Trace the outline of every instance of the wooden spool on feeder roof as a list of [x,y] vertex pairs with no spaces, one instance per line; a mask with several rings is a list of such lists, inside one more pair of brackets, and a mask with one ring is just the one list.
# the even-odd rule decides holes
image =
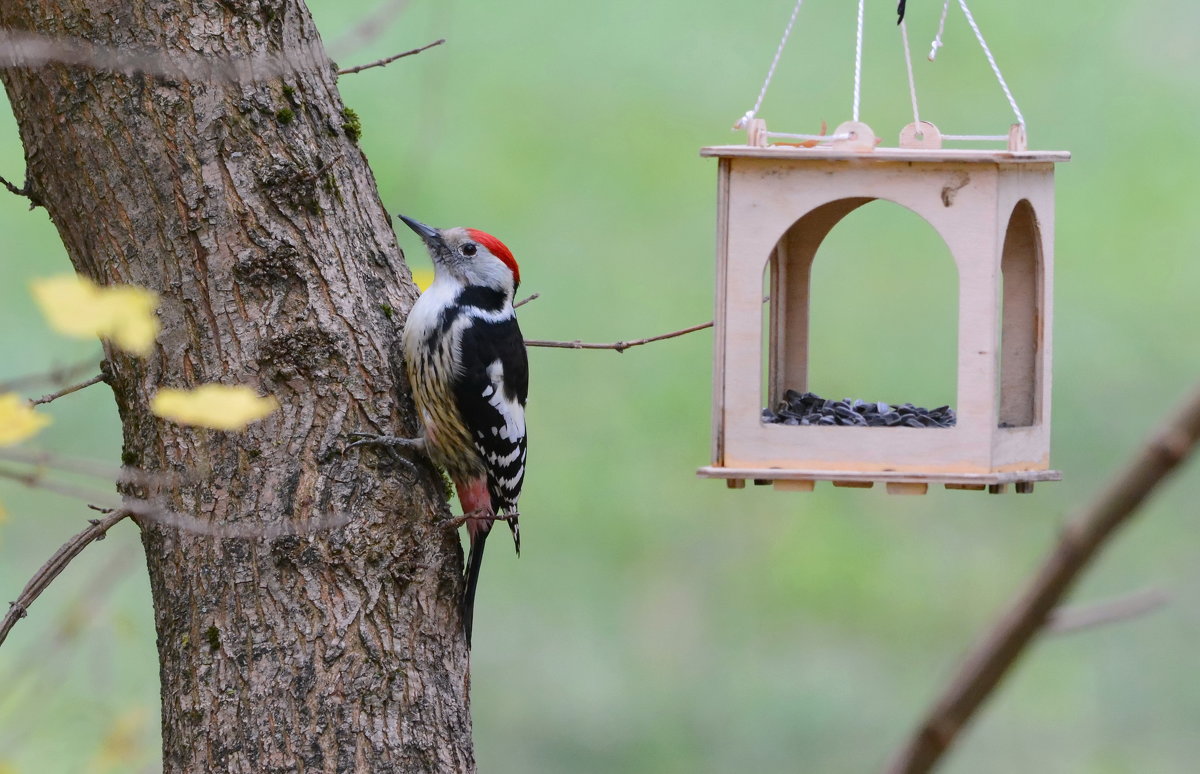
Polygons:
[[[1031,492],[1034,482],[1059,480],[1062,474],[1049,468],[1055,164],[1071,158],[1066,151],[1028,151],[1024,123],[997,67],[993,67],[1019,120],[1005,136],[946,135],[918,117],[901,131],[897,148],[881,148],[872,129],[858,120],[857,69],[854,120],[843,123],[830,135],[773,134],[752,109],[739,124],[747,131],[747,144],[703,148],[700,155],[719,159],[712,464],[697,471],[701,477],[721,478],[737,489],[748,480],[790,491],[811,491],[817,480],[845,487],[870,487],[881,481],[892,494],[924,494],[932,482],[950,489]],[[824,238],[847,214],[874,200],[887,200],[915,212],[945,241],[958,269],[957,422],[951,427],[878,427],[775,424],[763,421],[762,395],[775,407],[786,390],[808,390],[810,280],[812,263]],[[1004,149],[946,149],[944,141],[1004,141]],[[770,278],[768,337],[764,346],[762,299],[764,270]],[[800,141],[773,145],[772,139]]]

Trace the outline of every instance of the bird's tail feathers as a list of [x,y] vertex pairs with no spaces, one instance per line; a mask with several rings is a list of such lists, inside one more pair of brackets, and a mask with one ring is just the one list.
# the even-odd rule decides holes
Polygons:
[[471,530],[470,539],[470,545],[465,574],[465,585],[461,602],[461,614],[466,642],[469,650],[471,645],[473,625],[473,612],[477,586],[487,537],[489,533],[488,529]]
[[521,550],[521,544],[519,523],[517,515],[513,515],[505,518],[512,533],[516,554],[519,558]]

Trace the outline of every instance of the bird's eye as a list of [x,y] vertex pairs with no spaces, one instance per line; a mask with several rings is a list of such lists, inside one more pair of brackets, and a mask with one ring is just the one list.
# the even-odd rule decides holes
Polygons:
[[473,243],[468,242],[462,246],[461,251],[464,255],[469,257],[475,255],[477,251],[477,245]]

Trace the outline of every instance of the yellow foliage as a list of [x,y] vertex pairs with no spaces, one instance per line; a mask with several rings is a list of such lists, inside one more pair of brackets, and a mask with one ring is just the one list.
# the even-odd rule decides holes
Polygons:
[[17,774],[17,769],[13,766],[4,761],[0,761],[0,774]]
[[159,323],[154,313],[158,302],[157,294],[136,286],[121,285],[101,287],[78,275],[63,275],[36,280],[32,284],[33,295],[52,328],[62,334],[82,338],[97,336],[107,339],[125,351],[140,355],[148,355],[159,330]]
[[412,272],[413,283],[423,292],[428,289],[434,280],[434,271],[431,269],[414,269]]
[[158,391],[151,402],[151,410],[159,416],[182,424],[198,426],[221,430],[242,430],[250,423],[260,420],[279,408],[278,402],[273,396],[260,397],[249,387],[240,385],[232,386],[216,384],[205,384],[193,390],[183,390],[164,388]]
[[51,418],[35,411],[28,402],[15,393],[0,394],[0,446],[13,445],[34,435],[50,422]]

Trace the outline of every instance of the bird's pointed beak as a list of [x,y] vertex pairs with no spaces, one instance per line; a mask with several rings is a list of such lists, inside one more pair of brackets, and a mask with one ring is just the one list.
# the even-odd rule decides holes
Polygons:
[[440,233],[437,229],[407,217],[402,214],[396,215],[431,248],[438,247],[443,245],[443,241]]

